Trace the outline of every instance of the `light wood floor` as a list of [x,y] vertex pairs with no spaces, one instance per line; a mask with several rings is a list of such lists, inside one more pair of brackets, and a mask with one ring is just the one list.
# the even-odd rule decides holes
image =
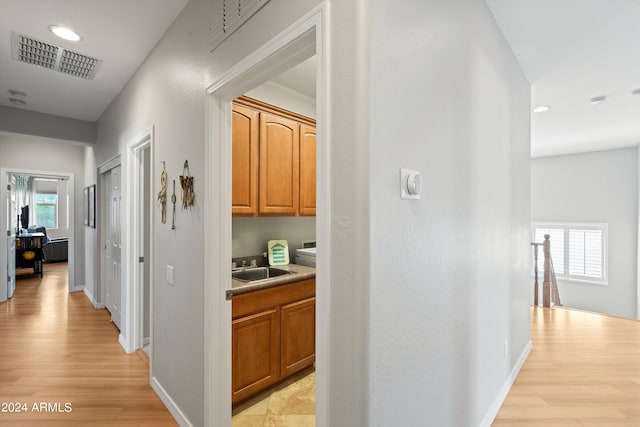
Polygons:
[[548,309],[533,307],[532,311],[531,334],[533,348],[492,426],[539,426],[543,427],[568,426],[599,427],[640,426],[640,322],[632,320],[562,308]]
[[[5,303],[0,303],[0,406],[0,425],[19,427],[24,426],[70,427],[77,426],[119,426],[123,427],[146,426],[162,427],[178,425],[149,385],[148,367],[137,354],[127,355],[118,342],[118,330],[110,323],[107,310],[95,310],[83,293],[68,294],[67,289],[67,264],[45,264],[43,280],[36,276],[18,279],[14,298]],[[33,403],[51,404],[51,409],[57,409],[56,404],[64,411],[66,402],[71,403],[71,412],[37,412],[33,411]],[[27,403],[27,413],[1,412],[13,409],[2,403]]]

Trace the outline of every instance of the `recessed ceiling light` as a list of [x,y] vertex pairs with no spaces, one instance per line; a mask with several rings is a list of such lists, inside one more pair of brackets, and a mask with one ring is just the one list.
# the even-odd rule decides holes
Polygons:
[[636,89],[632,91],[631,92],[632,95],[640,95],[640,88],[639,88],[637,89]]
[[82,38],[71,29],[65,27],[54,25],[50,25],[49,29],[52,33],[61,38],[70,41],[78,41]]
[[26,101],[25,101],[22,99],[13,98],[9,98],[10,103],[14,105],[22,106],[26,105]]
[[604,102],[607,98],[607,97],[603,95],[601,96],[594,97],[590,99],[590,104],[594,105],[599,104]]
[[9,92],[12,98],[26,98],[27,94],[21,91],[10,89]]
[[534,107],[532,111],[535,113],[545,112],[549,110],[551,107],[547,105],[543,105],[543,106]]

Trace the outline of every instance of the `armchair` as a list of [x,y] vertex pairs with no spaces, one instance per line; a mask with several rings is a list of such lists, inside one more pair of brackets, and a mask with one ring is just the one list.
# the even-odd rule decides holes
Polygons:
[[51,239],[47,234],[46,227],[34,225],[28,228],[28,232],[32,233],[35,232],[42,232],[45,236],[42,247],[44,260],[46,263],[59,262],[64,262],[68,261],[68,239],[67,237]]

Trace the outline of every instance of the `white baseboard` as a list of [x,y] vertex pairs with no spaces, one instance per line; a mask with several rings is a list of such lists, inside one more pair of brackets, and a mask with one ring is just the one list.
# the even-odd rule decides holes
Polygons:
[[80,285],[76,285],[76,286],[70,289],[70,291],[71,293],[84,291],[85,287],[86,286]]
[[166,391],[160,384],[155,377],[151,377],[150,384],[152,388],[160,398],[174,418],[178,424],[182,427],[193,427],[185,415],[171,398]]
[[531,351],[533,342],[529,341],[523,350],[515,365],[503,385],[491,406],[489,408],[479,427],[490,427],[498,413],[508,394],[523,365]]
[[100,309],[105,308],[105,305],[103,304],[98,303],[95,299],[89,288],[85,287],[84,292],[86,296],[89,300],[95,309]]
[[125,337],[122,331],[119,335],[119,342],[127,354],[135,353],[136,349],[131,347],[130,347],[128,342]]

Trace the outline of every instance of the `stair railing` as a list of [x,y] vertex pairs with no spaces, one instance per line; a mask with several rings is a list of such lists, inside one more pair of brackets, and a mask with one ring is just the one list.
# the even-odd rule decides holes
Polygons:
[[538,247],[543,246],[544,262],[543,287],[543,307],[562,306],[560,299],[554,267],[550,249],[550,234],[544,234],[544,243],[531,243],[534,249],[534,304],[536,307],[539,303],[538,298],[538,282],[539,278],[538,267]]

